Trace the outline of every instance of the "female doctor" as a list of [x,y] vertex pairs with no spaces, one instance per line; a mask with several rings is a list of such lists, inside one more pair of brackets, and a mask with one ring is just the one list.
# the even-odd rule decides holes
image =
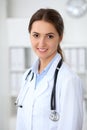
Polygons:
[[72,71],[64,61],[60,44],[63,37],[64,25],[63,20],[60,14],[56,10],[52,9],[40,9],[35,12],[31,18],[28,29],[29,30],[32,47],[34,51],[38,57],[37,61],[33,64],[33,66],[26,71],[23,77],[22,88],[20,92],[16,103],[18,107],[17,116],[17,123],[16,130],[82,130],[83,114],[83,108],[82,101],[83,103],[82,89],[81,82],[77,75],[73,72]]

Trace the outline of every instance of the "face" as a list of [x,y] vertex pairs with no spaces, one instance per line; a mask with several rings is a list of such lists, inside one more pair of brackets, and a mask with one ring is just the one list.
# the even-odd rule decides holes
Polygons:
[[35,21],[32,25],[31,31],[30,34],[30,38],[33,50],[34,50],[37,55],[40,59],[40,60],[49,61],[54,57],[57,52],[58,43],[59,45],[60,43],[61,38],[60,38],[58,33],[54,26],[50,23],[40,20],[41,21]]

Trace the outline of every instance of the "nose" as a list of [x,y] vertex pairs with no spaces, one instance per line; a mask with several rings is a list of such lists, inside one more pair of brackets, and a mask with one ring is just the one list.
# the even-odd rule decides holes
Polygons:
[[39,40],[39,44],[42,46],[45,45],[46,39],[45,41],[45,37],[41,37]]

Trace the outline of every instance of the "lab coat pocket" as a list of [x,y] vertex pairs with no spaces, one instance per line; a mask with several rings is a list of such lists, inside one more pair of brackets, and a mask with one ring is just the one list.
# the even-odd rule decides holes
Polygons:
[[50,120],[49,123],[49,130],[57,130],[58,125],[58,121],[53,121],[49,119]]

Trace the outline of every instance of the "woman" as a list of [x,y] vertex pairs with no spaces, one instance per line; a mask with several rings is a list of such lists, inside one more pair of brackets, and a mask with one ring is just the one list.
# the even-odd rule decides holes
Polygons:
[[[17,122],[17,126],[16,130],[82,130],[83,113],[83,109],[82,101],[83,103],[82,89],[81,82],[77,75],[71,71],[71,70],[66,64],[64,61],[61,48],[60,45],[62,38],[63,38],[64,26],[63,20],[60,14],[56,10],[52,9],[38,9],[31,18],[28,29],[29,30],[32,47],[34,51],[38,57],[37,61],[33,64],[33,66],[26,71],[23,77],[22,89],[21,90],[17,100],[18,105]],[[56,82],[54,82],[56,67],[58,72],[57,74],[57,78]],[[56,91],[54,90],[53,89],[53,84],[56,84]],[[55,91],[52,95],[52,90]],[[58,64],[58,69],[57,67]],[[50,113],[53,112],[55,113]]]

